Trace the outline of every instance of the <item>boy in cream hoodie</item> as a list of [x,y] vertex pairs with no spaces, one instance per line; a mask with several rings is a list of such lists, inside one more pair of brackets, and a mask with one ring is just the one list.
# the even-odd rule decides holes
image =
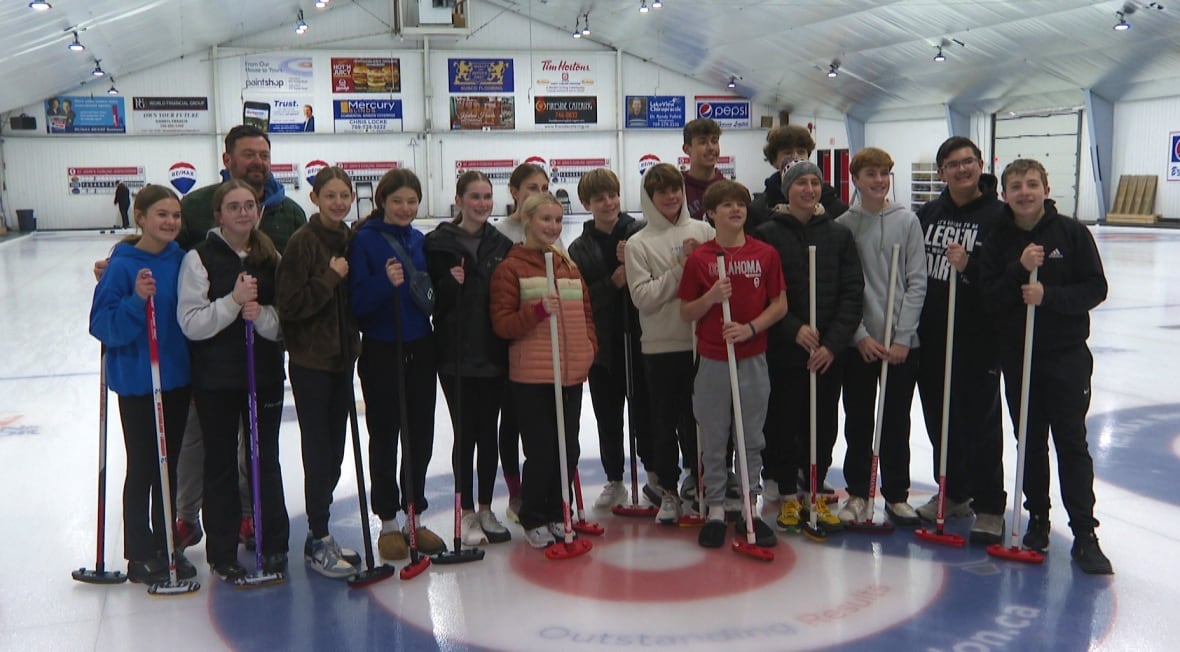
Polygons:
[[643,177],[642,210],[648,226],[629,239],[624,254],[627,280],[633,302],[638,309],[642,331],[641,346],[649,393],[654,467],[660,495],[660,507],[656,521],[665,524],[675,524],[680,516],[680,499],[677,493],[679,474],[678,452],[683,451],[686,464],[695,469],[696,455],[696,433],[691,400],[695,373],[692,356],[692,325],[680,319],[680,301],[677,297],[686,258],[697,246],[714,238],[714,229],[706,223],[691,218],[684,200],[684,178],[672,164],[661,163],[649,169]]

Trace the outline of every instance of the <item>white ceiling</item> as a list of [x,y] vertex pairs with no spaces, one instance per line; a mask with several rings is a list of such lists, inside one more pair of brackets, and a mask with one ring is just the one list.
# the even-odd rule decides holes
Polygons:
[[[640,0],[481,0],[471,11],[475,28],[494,22],[504,8],[569,33],[578,15],[589,13],[592,40],[697,79],[714,81],[720,90],[732,75],[739,78],[736,92],[777,108],[833,116],[848,113],[865,120],[941,114],[946,103],[964,112],[1016,111],[1080,105],[1087,87],[1109,100],[1180,96],[1180,3],[1160,11],[1143,2],[1076,0],[666,0],[662,9],[639,14]],[[54,0],[52,11],[33,12],[24,0],[0,0],[0,114],[66,92],[103,92],[110,81],[91,82],[95,56],[116,79],[186,55],[205,53],[214,45],[254,48],[289,47],[361,47],[376,42],[390,44],[393,0],[334,0],[326,11],[313,9],[311,0]],[[312,22],[324,12],[341,12],[299,44],[272,36],[291,30],[300,7]],[[1129,9],[1133,30],[1114,32],[1115,11]],[[66,50],[74,28],[88,49],[82,55]],[[841,76],[830,80],[825,74],[831,62],[839,60]],[[944,43],[945,63],[932,62],[938,43]],[[407,37],[400,47],[417,48],[417,41]]]

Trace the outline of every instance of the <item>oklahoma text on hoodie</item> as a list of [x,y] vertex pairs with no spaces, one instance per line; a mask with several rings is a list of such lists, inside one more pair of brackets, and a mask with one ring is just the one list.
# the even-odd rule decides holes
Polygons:
[[178,275],[184,253],[175,242],[171,242],[158,254],[151,254],[128,243],[119,243],[111,254],[109,265],[95,289],[90,316],[90,333],[107,347],[106,363],[108,386],[120,396],[143,396],[153,393],[146,321],[146,302],[135,293],[134,288],[139,271],[145,268],[150,269],[156,282],[155,304],[162,390],[166,391],[190,385],[190,363],[188,345],[177,320]]
[[867,213],[858,202],[835,221],[846,226],[853,232],[865,281],[862,319],[852,339],[854,343],[870,336],[883,344],[885,328],[889,278],[893,244],[900,245],[898,271],[893,307],[893,342],[912,348],[920,346],[917,330],[927,288],[926,257],[921,227],[915,214],[900,204],[889,204],[878,214]]
[[686,205],[682,204],[677,223],[673,224],[659,212],[646,192],[640,191],[643,214],[648,226],[631,237],[625,250],[626,277],[632,300],[638,310],[642,331],[641,342],[642,352],[648,355],[692,350],[692,324],[679,318],[680,302],[677,295],[684,269],[683,244],[686,239],[694,239],[702,244],[716,237],[714,228],[704,222],[692,219]]

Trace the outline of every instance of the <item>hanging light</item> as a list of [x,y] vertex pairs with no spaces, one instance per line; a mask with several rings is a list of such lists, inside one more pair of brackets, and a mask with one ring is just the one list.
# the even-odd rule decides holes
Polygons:
[[107,90],[107,94],[112,96],[120,94],[119,90],[115,87],[115,81],[113,77],[111,77],[111,84],[109,89]]
[[302,35],[306,33],[309,28],[307,24],[304,19],[304,14],[302,9],[299,9],[297,16],[297,22],[295,27],[295,31],[297,35]]
[[82,52],[86,49],[84,45],[80,43],[77,32],[73,30],[73,41],[67,46],[70,51],[75,52]]
[[942,47],[940,44],[937,49],[937,54],[933,57],[933,61],[941,63],[946,61],[946,57],[943,53]]
[[840,65],[836,62],[832,62],[829,67],[829,71],[826,73],[828,78],[835,78],[839,75],[838,70]]
[[103,70],[100,65],[100,60],[95,59],[95,66],[91,73],[95,77],[102,77],[106,74]]
[[588,14],[583,14],[583,26],[581,30],[581,36],[588,36],[592,33],[589,27]]
[[648,13],[649,11],[648,4],[647,6],[646,0],[641,0],[641,4],[639,8],[639,12],[642,13]]
[[652,4],[652,8],[657,9],[659,9],[663,7],[661,0],[654,0]]
[[45,11],[51,9],[52,5],[48,2],[44,0],[33,0],[28,3],[28,7],[36,11]]
[[1123,11],[1116,11],[1116,15],[1119,20],[1113,27],[1114,30],[1122,32],[1130,30],[1132,26],[1125,18],[1125,15]]
[[731,76],[727,84],[727,88],[732,89],[736,88],[736,76]]
[[314,6],[319,9],[325,8],[329,3],[330,0],[316,0],[316,1]]

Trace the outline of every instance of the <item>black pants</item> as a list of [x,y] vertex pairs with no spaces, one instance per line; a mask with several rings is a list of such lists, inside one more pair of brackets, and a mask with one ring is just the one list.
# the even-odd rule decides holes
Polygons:
[[120,203],[117,205],[121,220],[121,226],[124,228],[129,228],[130,224],[129,217],[129,213],[130,203]]
[[[881,361],[865,363],[856,347],[850,347],[843,353],[843,402],[845,414],[845,437],[847,445],[843,470],[849,494],[867,498],[872,460],[872,442],[876,418],[877,398]],[[889,365],[879,454],[880,460],[881,494],[890,503],[907,501],[910,484],[910,417],[919,360],[919,349],[911,349],[903,364]]]
[[[764,477],[775,480],[782,495],[790,495],[796,486],[798,473],[802,470],[805,478],[809,478],[810,460],[810,388],[809,373],[805,367],[788,367],[771,363],[770,370],[771,389],[764,432],[766,444],[763,454]],[[841,388],[842,370],[841,361],[837,357],[826,373],[817,375],[816,423],[817,485],[822,485],[832,462],[832,453],[838,430],[838,407]]]
[[649,413],[651,432],[649,462],[646,466],[656,472],[660,486],[667,490],[676,492],[680,474],[678,453],[682,453],[685,466],[695,470],[697,457],[696,425],[692,405],[693,385],[695,377],[694,362],[690,351],[643,355],[650,409]]
[[[1034,353],[1031,374],[1023,493],[1029,514],[1047,517],[1050,511],[1048,442],[1051,429],[1058,462],[1062,498],[1069,517],[1071,530],[1077,535],[1090,532],[1100,524],[1092,515],[1095,503],[1093,462],[1088,450],[1085,420],[1090,405],[1093,358],[1087,346],[1083,344],[1065,350]],[[1006,396],[1014,427],[1019,428],[1022,352],[1008,352],[1003,362]]]
[[[975,364],[957,355],[952,371],[948,437],[946,491],[949,498],[959,502],[970,500],[976,512],[990,514],[1004,514],[1006,499],[1003,474],[1003,439],[999,390],[1000,373],[998,367]],[[933,474],[937,484],[941,446],[941,423],[945,356],[944,349],[926,346],[919,364],[918,388],[927,433],[933,447]]]
[[[244,390],[198,390],[194,392],[204,443],[204,513],[206,534],[206,554],[210,564],[224,563],[236,560],[240,523],[244,508],[240,500],[238,459],[239,425],[247,440],[250,435],[248,392]],[[285,502],[279,456],[279,432],[282,416],[284,392],[281,384],[257,389],[259,481],[261,524],[255,521],[255,530],[263,554],[285,553],[288,549],[289,523]]]
[[516,416],[516,407],[510,391],[506,391],[503,395],[500,416],[498,438],[500,462],[505,477],[520,477],[520,453],[519,444],[521,435]]
[[343,372],[323,371],[300,366],[292,362],[289,366],[289,376],[299,424],[304,475],[304,493],[310,533],[317,539],[329,535],[328,525],[333,494],[340,477],[345,448],[346,430],[350,405],[354,400],[352,367]]
[[[521,526],[526,530],[563,520],[561,475],[558,442],[556,401],[553,384],[525,384],[512,382],[510,392],[517,408],[518,420],[525,457],[521,484],[522,508],[519,514]],[[580,455],[579,432],[583,385],[562,388],[568,478],[572,481]]]
[[[478,453],[476,464],[480,505],[491,505],[498,466],[498,437],[497,426],[498,416],[505,392],[506,381],[504,377],[481,378],[464,376],[460,377],[440,373],[439,378],[448,406],[455,434],[452,452],[454,472],[461,495],[461,508],[474,509],[472,485],[472,458]],[[460,404],[459,389],[462,394]]]
[[[126,452],[126,471],[123,493],[124,558],[130,561],[146,561],[155,557],[167,548],[161,483],[160,479],[154,401],[151,395],[137,396],[119,396],[118,402]],[[175,506],[178,453],[182,445],[190,398],[190,389],[188,386],[163,392],[165,438],[168,456],[169,487],[173,511]]]
[[[627,401],[627,372],[623,340],[619,340],[613,351],[617,352],[609,366],[596,364],[591,367],[589,374],[589,388],[598,431],[599,450],[603,468],[608,480],[619,481],[623,480],[625,459],[624,437],[634,436],[636,440],[636,453],[646,469],[652,470],[649,405],[644,366],[638,359],[633,360],[631,373],[634,400]],[[626,407],[628,432],[624,434],[624,411]],[[695,458],[691,463],[695,470]]]
[[[424,490],[427,469],[432,456],[434,439],[434,417],[437,391],[435,347],[432,334],[403,344],[403,359],[398,361],[395,343],[385,342],[365,337],[357,366],[366,407],[366,421],[369,438],[369,456],[372,510],[383,520],[391,520],[412,501],[418,514],[428,507]],[[398,448],[402,422],[399,404],[399,365],[404,369],[408,431],[406,435],[408,451],[403,451],[400,470],[398,464]]]

